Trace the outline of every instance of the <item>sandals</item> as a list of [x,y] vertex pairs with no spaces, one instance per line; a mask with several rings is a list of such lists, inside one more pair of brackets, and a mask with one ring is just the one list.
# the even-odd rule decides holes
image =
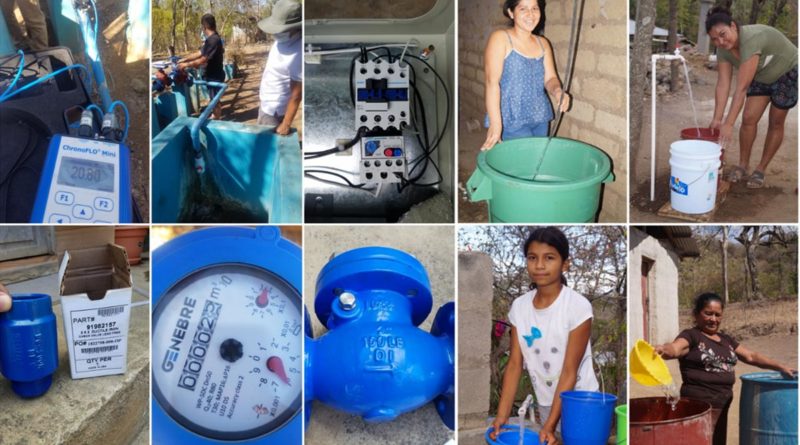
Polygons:
[[[728,174],[728,181],[732,183],[736,183],[740,181],[745,178],[747,174],[745,169],[737,165],[738,166],[734,166]],[[762,176],[763,179],[763,173]]]
[[764,172],[759,171],[755,170],[750,176],[745,186],[750,189],[759,189],[764,187],[765,183],[765,176]]

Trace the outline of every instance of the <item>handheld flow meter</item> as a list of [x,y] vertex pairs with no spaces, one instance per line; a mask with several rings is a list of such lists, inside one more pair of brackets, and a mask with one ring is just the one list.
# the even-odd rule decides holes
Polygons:
[[189,443],[200,444],[230,441],[275,445],[300,445],[302,438],[302,352],[303,330],[301,288],[302,265],[300,248],[281,237],[277,227],[261,227],[257,229],[224,227],[199,230],[173,240],[153,252],[152,378],[153,443]]
[[130,157],[129,150],[125,145],[107,140],[90,139],[59,135],[55,135],[51,140],[42,173],[30,222],[39,223],[64,224],[69,223],[103,223],[107,224],[132,222],[132,212],[130,174]]

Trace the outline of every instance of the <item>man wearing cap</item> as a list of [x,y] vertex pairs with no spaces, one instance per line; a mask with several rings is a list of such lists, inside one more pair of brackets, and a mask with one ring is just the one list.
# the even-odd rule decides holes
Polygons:
[[302,98],[302,21],[301,4],[293,0],[279,0],[273,7],[270,16],[261,20],[258,25],[265,33],[270,34],[275,41],[269,52],[260,87],[260,101],[258,125],[275,126],[275,132],[280,135],[289,135],[291,124],[299,108]]
[[[222,82],[226,81],[223,66],[224,49],[222,39],[217,31],[215,18],[212,14],[208,13],[201,16],[201,23],[202,27],[201,38],[203,41],[203,45],[200,51],[186,57],[178,65],[178,70],[183,70],[189,67],[197,68],[205,65],[204,78],[205,81]],[[213,119],[221,119],[221,105],[218,101],[213,111]],[[220,88],[208,86],[209,98],[213,98]]]

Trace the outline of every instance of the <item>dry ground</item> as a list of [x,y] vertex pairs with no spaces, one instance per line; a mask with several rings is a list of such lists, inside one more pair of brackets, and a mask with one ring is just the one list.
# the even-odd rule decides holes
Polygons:
[[[659,96],[657,104],[656,143],[656,201],[650,202],[650,140],[651,104],[649,94],[644,97],[644,116],[641,134],[640,153],[631,154],[631,167],[635,175],[631,176],[630,193],[631,197],[630,222],[676,222],[674,219],[659,216],[655,213],[669,198],[669,145],[680,138],[680,129],[695,127],[687,90],[683,87],[676,92]],[[798,138],[798,112],[796,107],[788,114],[784,141],[780,149],[767,168],[765,188],[757,190],[747,189],[743,183],[734,185],[726,200],[718,209],[714,220],[718,222],[797,222]],[[692,85],[700,127],[707,127],[714,112],[714,91],[717,73],[705,67],[702,58],[690,58]],[[767,127],[767,110],[759,123],[758,135],[754,144],[750,164],[750,171],[758,164],[762,153]],[[739,158],[738,133],[741,117],[734,128],[734,141],[725,149],[725,162],[727,166],[735,165]]]

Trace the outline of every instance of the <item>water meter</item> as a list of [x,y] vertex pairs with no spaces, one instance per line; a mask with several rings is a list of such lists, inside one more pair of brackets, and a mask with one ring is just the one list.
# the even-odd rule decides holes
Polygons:
[[152,383],[153,443],[217,443],[225,441],[265,444],[300,444],[302,432],[302,356],[303,324],[300,292],[302,269],[300,248],[281,237],[277,227],[261,227],[256,229],[227,227],[200,230],[178,237],[153,252]]
[[30,222],[55,224],[78,223],[96,223],[107,224],[132,222],[132,214],[129,149],[125,145],[107,140],[103,140],[56,135],[51,140],[42,172]]

